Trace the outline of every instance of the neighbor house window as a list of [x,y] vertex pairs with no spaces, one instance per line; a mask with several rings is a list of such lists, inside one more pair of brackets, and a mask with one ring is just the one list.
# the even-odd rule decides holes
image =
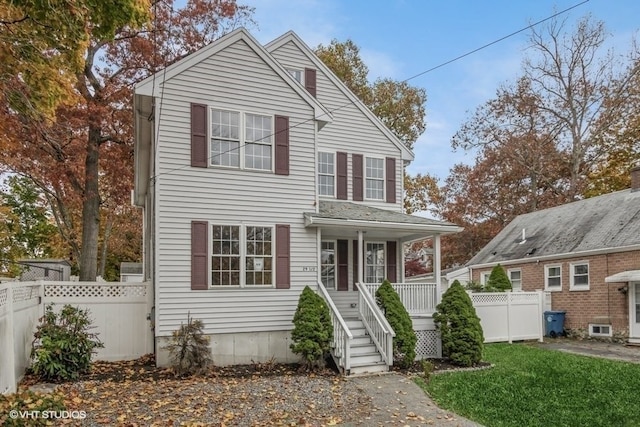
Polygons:
[[545,290],[561,290],[562,285],[561,274],[561,265],[549,265],[545,267]]
[[321,241],[321,280],[326,289],[336,289],[335,275],[336,259],[336,241]]
[[376,242],[366,242],[365,269],[365,283],[381,283],[385,277],[385,244]]
[[577,263],[570,263],[570,290],[589,290],[589,264],[586,262],[581,262]]
[[367,199],[382,200],[384,199],[384,159],[367,157],[366,160],[366,189],[365,196]]
[[611,325],[599,324],[589,324],[589,335],[592,336],[600,336],[611,337],[612,335]]
[[512,290],[517,291],[521,291],[522,289],[522,273],[521,269],[515,269],[511,270],[508,270],[508,275],[512,285]]
[[334,153],[319,152],[318,157],[318,187],[319,195],[324,196],[335,196],[335,157]]
[[212,225],[211,282],[211,287],[269,286],[273,285],[273,227],[253,226]]
[[211,114],[211,165],[272,171],[273,127],[273,117],[271,116],[212,109]]
[[488,283],[491,272],[490,271],[480,272],[480,283],[481,285],[485,285]]

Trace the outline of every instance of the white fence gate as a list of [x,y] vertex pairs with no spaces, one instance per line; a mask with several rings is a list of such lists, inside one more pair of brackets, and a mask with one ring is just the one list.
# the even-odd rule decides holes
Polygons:
[[477,314],[480,319],[486,343],[506,341],[510,343],[514,340],[526,340],[535,339],[542,341],[544,336],[543,313],[546,307],[550,306],[550,296],[543,292],[510,292],[488,293],[471,293],[470,295]]
[[99,334],[98,338],[103,342],[105,348],[99,349],[95,359],[112,361],[133,359],[153,351],[153,335],[148,318],[153,304],[151,284],[147,283],[50,282],[38,281],[36,282],[17,282],[0,284],[0,393],[14,392],[30,361],[30,354],[33,337],[38,321],[47,305],[54,304],[54,310],[59,310],[66,304],[89,310],[94,332]]

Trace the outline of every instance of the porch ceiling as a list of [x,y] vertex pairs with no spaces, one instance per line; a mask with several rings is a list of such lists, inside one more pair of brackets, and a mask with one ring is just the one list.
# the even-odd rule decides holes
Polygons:
[[413,240],[427,236],[450,234],[460,232],[462,228],[452,223],[404,214],[397,212],[349,202],[323,201],[319,202],[319,212],[310,212],[304,213],[305,227],[320,227],[325,233],[345,235],[355,235],[358,230],[365,231],[368,238],[384,237],[405,240]]
[[612,275],[605,278],[605,283],[620,283],[629,282],[640,281],[640,270],[629,270]]

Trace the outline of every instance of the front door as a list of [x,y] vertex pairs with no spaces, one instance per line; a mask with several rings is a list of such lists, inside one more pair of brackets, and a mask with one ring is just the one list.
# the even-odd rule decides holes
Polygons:
[[629,340],[631,342],[636,342],[640,343],[640,282],[630,282],[629,286],[630,296],[629,319],[630,323]]

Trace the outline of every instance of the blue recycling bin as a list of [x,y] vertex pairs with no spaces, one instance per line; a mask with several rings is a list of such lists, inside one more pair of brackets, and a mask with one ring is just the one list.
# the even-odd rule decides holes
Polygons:
[[564,334],[564,323],[565,319],[566,311],[544,311],[544,318],[545,328],[546,334],[544,335],[554,338],[560,336]]

